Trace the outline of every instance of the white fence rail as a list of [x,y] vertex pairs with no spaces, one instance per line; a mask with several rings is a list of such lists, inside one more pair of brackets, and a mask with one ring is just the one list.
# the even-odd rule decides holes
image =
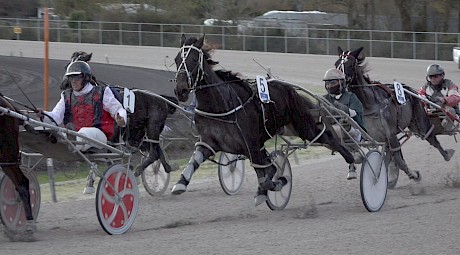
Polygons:
[[[353,49],[363,46],[366,56],[375,57],[440,60],[452,60],[452,48],[460,45],[460,33],[418,32],[371,30],[354,30],[306,27],[302,28],[225,26],[213,26],[182,24],[165,24],[114,22],[90,21],[75,21],[51,20],[49,26],[50,41],[63,42],[126,45],[176,47],[182,33],[198,36],[205,33],[209,41],[220,44],[221,49],[228,50],[315,54],[329,55],[337,53],[337,46],[347,49]],[[16,19],[0,18],[0,39],[7,39],[37,41],[43,40],[43,19]]]

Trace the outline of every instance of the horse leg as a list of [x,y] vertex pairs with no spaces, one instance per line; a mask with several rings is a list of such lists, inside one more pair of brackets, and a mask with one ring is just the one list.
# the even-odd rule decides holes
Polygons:
[[414,180],[416,181],[420,181],[421,177],[419,171],[416,171],[410,170],[407,164],[403,158],[402,152],[400,146],[401,148],[401,146],[397,137],[393,136],[389,141],[390,141],[390,145],[389,152],[392,153],[392,156],[395,160],[397,167],[405,172],[409,178]]
[[456,150],[450,149],[444,150],[436,137],[434,130],[434,126],[432,124],[423,107],[420,103],[415,104],[413,110],[414,110],[416,123],[415,127],[419,129],[420,133],[424,134],[426,136],[425,138],[433,147],[437,148],[443,157],[445,161],[449,161],[452,157],[455,151]]
[[319,139],[318,142],[330,145],[331,149],[332,149],[340,153],[347,163],[350,164],[354,163],[355,160],[353,154],[350,152],[335,139],[333,137],[329,130],[326,130],[323,134]]
[[33,218],[32,209],[30,201],[29,184],[29,180],[22,172],[18,165],[13,166],[6,166],[2,167],[3,170],[13,183],[17,192],[18,192],[20,198],[23,203],[24,210],[27,222],[25,229],[26,232],[32,233],[36,231],[36,225]]
[[164,168],[166,173],[172,172],[171,171],[171,166],[168,164],[163,151],[158,143],[151,143],[150,145],[149,156],[141,165],[136,168],[134,175],[137,177],[141,175],[145,169],[145,168],[159,159],[160,159],[161,162]]
[[181,194],[186,191],[187,187],[191,180],[192,176],[198,167],[208,158],[212,155],[213,155],[213,152],[204,146],[198,145],[195,150],[188,163],[184,170],[183,170],[179,180],[173,187],[171,193],[177,195]]
[[[252,162],[252,166],[253,166],[257,176],[259,185],[258,189],[254,198],[255,206],[257,206],[266,201],[267,199],[268,190],[274,191],[278,191],[282,189],[282,187],[288,183],[288,180],[284,177],[280,177],[279,179],[274,181],[272,180],[277,170],[273,164],[271,160],[267,151],[264,149],[260,152],[261,158],[261,163],[263,164]],[[257,159],[252,159],[255,161]]]
[[431,133],[426,139],[433,147],[437,148],[443,157],[445,161],[449,161],[452,157],[455,151],[456,150],[450,149],[448,149],[444,150],[441,145],[439,141],[433,133]]

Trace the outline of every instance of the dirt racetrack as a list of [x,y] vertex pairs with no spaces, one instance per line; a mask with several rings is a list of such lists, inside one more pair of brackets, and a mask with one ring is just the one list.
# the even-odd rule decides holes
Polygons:
[[[173,196],[169,192],[159,197],[151,197],[142,191],[138,216],[132,228],[125,234],[117,236],[108,236],[101,228],[96,217],[94,195],[82,200],[42,204],[38,220],[37,242],[27,243],[10,242],[7,238],[0,236],[0,254],[182,254],[426,254],[460,254],[460,148],[453,137],[440,137],[441,142],[445,148],[453,148],[457,151],[451,161],[445,162],[440,154],[425,141],[413,137],[403,147],[403,154],[410,168],[421,171],[422,181],[418,183],[410,182],[402,172],[396,189],[388,191],[386,202],[382,210],[376,213],[367,212],[360,199],[359,180],[346,181],[348,167],[341,157],[328,155],[314,160],[301,160],[298,165],[291,160],[293,175],[293,187],[291,199],[287,207],[282,211],[272,212],[263,204],[254,208],[252,199],[256,189],[255,175],[251,169],[247,169],[246,179],[240,194],[228,197],[221,189],[216,175],[212,178],[192,181],[187,192],[179,196]],[[400,70],[409,61],[403,60],[382,59],[387,63],[379,62],[386,77],[398,77]],[[423,73],[429,61],[413,61],[409,69],[421,69],[422,76],[416,74],[405,78],[423,81]],[[446,72],[455,82],[460,83],[458,71],[446,63]],[[221,63],[236,61],[237,55],[234,59],[218,58]],[[328,68],[314,67],[315,72],[322,73]],[[314,65],[305,57],[305,65]]]

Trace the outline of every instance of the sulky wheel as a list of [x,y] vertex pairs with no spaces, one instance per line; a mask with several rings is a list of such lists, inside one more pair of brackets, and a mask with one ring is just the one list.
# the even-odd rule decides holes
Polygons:
[[151,196],[162,195],[168,187],[170,179],[170,173],[166,172],[160,160],[157,160],[145,168],[141,176],[142,182],[145,189]]
[[271,155],[272,161],[276,167],[277,171],[272,180],[277,180],[281,177],[285,177],[288,181],[286,185],[284,185],[280,191],[268,191],[268,198],[266,202],[268,206],[271,210],[280,210],[284,209],[287,205],[289,201],[291,195],[292,187],[292,173],[290,164],[288,159],[282,151],[276,150]]
[[220,184],[224,192],[228,195],[233,195],[237,194],[240,190],[244,179],[245,167],[243,159],[238,160],[230,164],[227,163],[234,160],[238,159],[238,155],[222,152],[219,159],[218,171],[218,175]]
[[136,179],[132,171],[131,171],[122,165],[112,165],[106,170],[97,187],[96,200],[96,206],[97,216],[101,226],[109,235],[118,234],[122,234],[128,231],[134,222],[136,217],[139,205],[139,191]]
[[387,168],[381,153],[375,150],[372,150],[367,153],[361,168],[360,185],[361,197],[365,207],[370,212],[376,212],[380,210],[383,206],[386,198],[388,181],[387,176]]
[[395,158],[391,158],[389,163],[388,166],[388,189],[393,189],[396,187],[399,177],[399,168],[398,168],[394,159]]
[[[6,174],[1,174],[3,175],[0,182],[0,210],[1,220],[5,227],[10,230],[15,232],[20,230],[27,222],[25,214],[24,209],[23,203],[18,194],[13,183],[10,179]],[[29,187],[30,199],[34,220],[35,222],[37,218],[39,213],[40,208],[41,196],[39,183],[35,173],[32,171],[22,171],[29,180]]]

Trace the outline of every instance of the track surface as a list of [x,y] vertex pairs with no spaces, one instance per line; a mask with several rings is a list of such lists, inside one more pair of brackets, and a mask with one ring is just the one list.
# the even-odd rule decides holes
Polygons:
[[[138,216],[132,228],[126,234],[119,236],[109,236],[100,228],[95,212],[94,195],[82,200],[52,204],[42,204],[38,220],[37,243],[13,243],[0,235],[1,254],[167,254],[413,254],[458,254],[460,250],[460,188],[451,188],[452,179],[460,183],[460,148],[452,137],[441,137],[442,145],[458,150],[450,162],[444,162],[440,154],[426,142],[414,137],[403,146],[403,153],[410,167],[422,173],[422,183],[412,183],[402,172],[396,189],[388,191],[387,200],[382,210],[377,213],[368,213],[361,202],[358,180],[346,181],[347,164],[338,156],[329,156],[293,164],[293,191],[290,203],[284,211],[272,212],[263,204],[258,207],[253,207],[253,198],[256,188],[254,172],[248,169],[243,189],[237,196],[228,197],[220,188],[217,176],[206,180],[192,181],[187,192],[179,197],[168,193],[160,197],[152,197],[142,193]],[[42,59],[0,57],[0,77],[2,93],[24,101],[15,84],[7,81],[9,76],[3,69],[7,68],[37,107],[42,106]],[[272,71],[288,81],[311,80],[321,90],[321,77],[337,58],[329,56],[312,56],[261,54],[252,53],[252,58],[259,59],[265,64],[272,62]],[[121,66],[107,66],[94,63],[93,67],[98,77],[108,82],[129,86],[146,88],[158,93],[173,93],[167,81],[171,76],[168,72]],[[371,78],[388,82],[397,79],[416,85],[422,83],[426,66],[432,62],[373,58],[368,60],[372,67]],[[249,75],[259,72],[249,61],[248,53],[226,52],[217,52],[215,59],[228,68]],[[57,83],[63,73],[66,61],[51,61],[50,107],[59,96]],[[460,83],[460,75],[454,63],[444,62],[447,76]],[[242,68],[246,59],[249,68]]]

